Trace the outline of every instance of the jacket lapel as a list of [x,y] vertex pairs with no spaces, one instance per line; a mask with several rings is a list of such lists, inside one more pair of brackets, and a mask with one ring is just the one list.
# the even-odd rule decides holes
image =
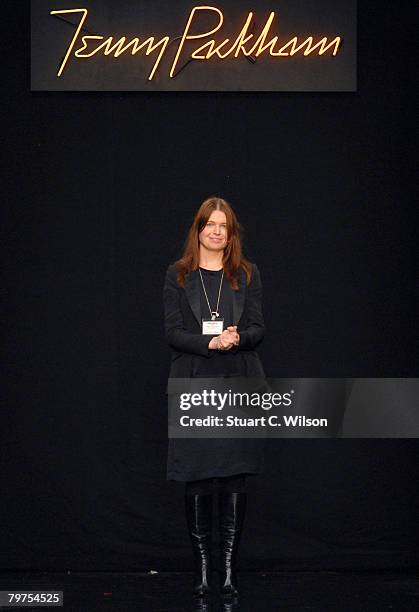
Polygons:
[[202,323],[201,318],[200,290],[198,281],[200,280],[198,270],[194,270],[188,274],[185,280],[185,292],[189,303],[194,315],[197,320],[200,327]]
[[[185,293],[191,308],[200,327],[202,323],[201,318],[200,281],[198,269],[188,274],[185,281]],[[233,319],[234,325],[237,325],[243,313],[245,298],[245,273],[241,268],[238,281],[239,287],[238,291],[232,290],[233,298]]]
[[244,305],[245,299],[245,272],[240,268],[238,281],[239,289],[236,291],[233,290],[233,319],[234,325],[238,325],[243,312]]

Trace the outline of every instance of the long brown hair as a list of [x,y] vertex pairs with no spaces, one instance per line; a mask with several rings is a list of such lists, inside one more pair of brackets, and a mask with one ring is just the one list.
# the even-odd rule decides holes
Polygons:
[[218,210],[224,212],[226,216],[227,226],[227,244],[224,250],[223,257],[223,263],[224,273],[230,284],[233,289],[238,289],[238,277],[239,269],[243,268],[246,274],[247,285],[249,285],[251,278],[251,265],[244,257],[242,253],[241,240],[241,235],[242,229],[230,204],[224,199],[217,197],[208,197],[201,205],[196,214],[187,236],[182,257],[176,263],[178,271],[177,280],[180,286],[184,287],[186,275],[199,268],[199,234],[205,227],[213,211]]

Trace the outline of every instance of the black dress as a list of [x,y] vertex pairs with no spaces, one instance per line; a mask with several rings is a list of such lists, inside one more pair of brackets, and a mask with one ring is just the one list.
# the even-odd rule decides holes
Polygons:
[[[169,440],[167,471],[167,479],[187,482],[202,479],[235,475],[243,473],[252,474],[261,473],[263,466],[264,447],[265,443],[263,439],[240,438],[229,439],[223,438],[218,439],[214,438],[190,439],[176,438]],[[200,378],[211,377],[243,377],[247,375],[246,365],[242,352],[227,351],[223,352],[211,351],[210,358],[198,355],[193,355],[191,376]],[[221,292],[218,311],[224,320],[224,329],[233,324],[233,291],[224,276]],[[212,311],[216,306],[222,271],[212,271],[200,268],[203,280]],[[210,313],[200,279],[199,278],[201,309],[204,318],[210,318]]]

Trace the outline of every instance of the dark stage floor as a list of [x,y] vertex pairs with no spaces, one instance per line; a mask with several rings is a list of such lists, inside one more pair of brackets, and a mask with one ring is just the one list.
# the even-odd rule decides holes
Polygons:
[[[178,612],[198,610],[202,612],[215,611],[232,612],[238,610],[242,612],[278,612],[304,610],[343,612],[366,611],[419,611],[419,580],[415,575],[387,573],[287,572],[276,573],[244,572],[240,574],[241,593],[238,603],[220,601],[217,594],[207,601],[194,601],[190,594],[192,574],[180,573],[155,573],[151,574],[137,573],[89,572],[46,573],[16,573],[9,572],[0,574],[0,590],[42,591],[53,590],[62,590],[64,594],[64,611],[91,612],[106,610],[118,612]],[[21,607],[13,609],[36,610],[47,608]]]

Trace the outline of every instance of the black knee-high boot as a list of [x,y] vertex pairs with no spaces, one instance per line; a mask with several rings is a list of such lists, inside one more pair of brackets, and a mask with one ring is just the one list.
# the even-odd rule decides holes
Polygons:
[[193,495],[185,495],[185,500],[186,518],[194,556],[195,567],[194,586],[194,594],[198,596],[204,595],[210,592],[211,567],[212,513],[212,494],[206,494],[204,495],[197,494]]
[[237,493],[224,491],[220,491],[219,496],[219,517],[220,539],[220,561],[221,565],[220,582],[221,592],[226,595],[230,595],[234,596],[238,595],[238,587],[236,573],[236,566],[238,549],[245,516],[247,495],[245,492]]

